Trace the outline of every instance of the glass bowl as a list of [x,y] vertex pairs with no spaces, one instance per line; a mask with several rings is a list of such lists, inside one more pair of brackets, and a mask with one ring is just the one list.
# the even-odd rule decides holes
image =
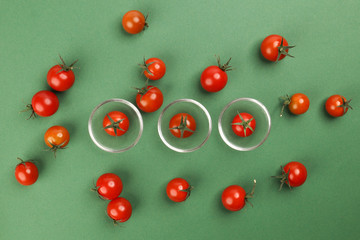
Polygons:
[[[196,101],[191,99],[181,99],[174,101],[165,107],[161,113],[158,120],[158,132],[161,139],[166,146],[174,151],[183,153],[192,152],[198,149],[203,146],[208,139],[211,133],[212,129],[212,124],[210,115],[206,108],[203,105]],[[196,129],[194,133],[190,136],[186,138],[177,138],[170,132],[169,125],[171,118],[178,113],[188,113],[195,119],[196,123]]]
[[[142,117],[138,109],[131,103],[127,101],[122,99],[118,99],[114,98],[105,101],[96,106],[92,112],[89,119],[88,124],[88,128],[90,136],[93,142],[101,149],[108,152],[117,153],[123,152],[128,150],[135,146],[138,142],[142,134],[143,130],[143,122]],[[130,123],[128,131],[124,135],[120,136],[112,136],[106,133],[102,125],[104,117],[111,111],[119,111],[124,113],[128,118]]]
[[[226,144],[232,148],[239,151],[248,151],[253,150],[262,145],[267,138],[270,132],[271,124],[271,120],[270,115],[266,107],[262,103],[257,100],[250,98],[240,98],[232,101],[224,107],[219,117],[218,124],[218,129],[221,137]],[[233,119],[238,113],[246,112],[252,115],[256,121],[256,126],[255,130],[251,136],[245,137],[240,137],[235,134],[232,130],[231,124]]]

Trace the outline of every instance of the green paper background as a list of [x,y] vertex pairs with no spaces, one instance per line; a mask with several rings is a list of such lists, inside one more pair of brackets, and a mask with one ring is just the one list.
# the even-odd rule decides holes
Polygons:
[[[360,1],[313,0],[293,1],[268,0],[196,1],[90,1],[0,0],[0,100],[1,104],[0,240],[28,239],[284,239],[360,239],[358,225],[360,209],[359,200],[359,112]],[[134,102],[135,92],[131,87],[143,85],[143,79],[137,65],[144,56],[162,58],[168,67],[164,78],[154,84],[164,91],[164,106],[179,98],[192,98],[201,102],[210,112],[214,127],[209,141],[200,149],[192,153],[182,154],[171,151],[160,141],[156,126],[160,111],[144,115],[144,133],[137,146],[125,153],[111,154],[98,149],[90,139],[86,123],[93,108],[106,99],[117,97]],[[223,107],[232,100],[241,97],[252,97],[264,103],[272,117],[272,129],[268,140],[259,148],[250,152],[238,152],[229,148],[220,138],[217,127],[217,119]],[[57,94],[60,100],[60,109],[52,117],[26,121],[27,114],[18,114],[37,91],[49,88],[46,82],[47,71],[57,62],[59,52],[68,63],[78,58],[81,69],[76,71],[76,82],[69,91]],[[105,213],[107,202],[99,200],[90,190],[93,180],[105,172],[115,172],[122,178],[124,185],[122,196],[130,200],[133,206],[133,216],[121,227],[114,227]],[[229,83],[223,91],[213,94],[206,93],[200,88],[199,79],[203,68],[216,63],[215,53],[225,59],[233,57],[232,64],[237,70],[228,73]],[[250,191],[253,177],[258,181],[252,208],[248,205],[240,212],[232,213],[225,211],[220,202],[222,190],[229,185],[238,184]],[[279,184],[269,176],[279,173],[279,166],[293,160],[302,161],[308,169],[308,180],[299,189],[278,191]],[[297,44],[291,51],[295,59],[286,58],[277,64],[267,63],[259,55],[260,43],[268,34],[281,34],[292,44]],[[304,92],[311,102],[309,111],[304,115],[279,118],[280,104],[278,96]],[[44,132],[52,125],[63,125],[70,131],[71,139],[67,149],[59,152],[56,159],[46,149],[43,139]],[[40,174],[37,183],[25,188],[14,179],[14,170],[18,157],[37,160]],[[169,201],[165,193],[166,183],[174,177],[184,177],[196,187],[191,196],[185,203],[176,204]],[[128,35],[121,29],[121,20],[124,13],[133,8],[149,14],[149,29],[139,35]],[[332,94],[340,94],[353,99],[353,110],[344,117],[336,119],[328,117],[324,110],[324,101]]]

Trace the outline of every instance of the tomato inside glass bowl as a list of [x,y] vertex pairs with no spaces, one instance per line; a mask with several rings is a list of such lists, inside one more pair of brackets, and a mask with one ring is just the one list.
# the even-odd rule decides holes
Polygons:
[[[117,99],[113,98],[105,101],[96,106],[92,112],[89,119],[88,124],[88,128],[90,136],[96,146],[105,151],[114,153],[118,153],[126,151],[130,149],[136,145],[141,137],[143,130],[143,122],[142,117],[138,109],[131,103],[123,99]],[[126,133],[120,136],[113,136],[108,134],[104,129],[103,123],[104,117],[109,113],[114,111],[123,113],[127,116],[129,124]]]
[[[230,147],[236,150],[241,151],[248,151],[253,150],[260,146],[264,143],[268,136],[270,132],[271,126],[271,120],[270,115],[266,107],[262,103],[255,99],[249,98],[240,98],[234,100],[225,106],[221,113],[219,117],[218,123],[218,127],[220,135],[224,142]],[[234,133],[232,126],[233,118],[239,113],[247,113],[251,115],[256,121],[256,127],[250,136],[244,137],[240,137]]]
[[[171,103],[164,108],[159,117],[158,124],[158,132],[161,139],[166,146],[174,151],[184,153],[188,152],[192,152],[200,148],[205,144],[209,137],[212,130],[212,126],[211,119],[210,115],[207,110],[203,105],[196,101],[192,99],[180,99]],[[188,125],[193,132],[189,134],[191,132],[183,132],[188,137],[181,137],[181,132],[179,135],[171,131],[173,118],[179,114],[180,114],[180,122],[182,114],[184,120],[185,116],[189,116],[189,115],[195,120],[196,126],[194,129],[192,125]],[[188,117],[187,121],[191,119]]]

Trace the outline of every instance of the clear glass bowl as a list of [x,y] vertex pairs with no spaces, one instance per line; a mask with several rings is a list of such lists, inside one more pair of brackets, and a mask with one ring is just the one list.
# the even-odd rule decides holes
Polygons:
[[[271,124],[271,120],[270,115],[266,107],[262,103],[257,100],[250,98],[240,98],[234,100],[225,106],[221,113],[219,117],[218,124],[218,129],[221,137],[226,144],[232,148],[239,151],[248,151],[253,150],[262,145],[267,138],[270,132]],[[251,136],[245,137],[240,137],[236,135],[232,130],[231,124],[233,119],[239,111],[239,113],[245,112],[249,113],[255,118],[256,122],[256,126],[255,130]]]
[[[117,153],[123,152],[128,150],[135,146],[138,142],[142,134],[143,130],[143,122],[142,117],[138,109],[131,103],[127,101],[122,99],[118,99],[114,98],[105,101],[96,106],[92,112],[89,119],[88,124],[88,128],[90,136],[93,142],[101,149],[108,152]],[[128,117],[130,122],[128,131],[124,135],[120,136],[111,136],[105,132],[102,125],[104,117],[111,111],[119,111],[124,113]]]
[[[175,151],[183,153],[192,152],[198,149],[203,146],[208,139],[211,133],[212,129],[212,124],[210,115],[206,108],[203,105],[196,101],[191,99],[180,99],[171,103],[164,108],[159,117],[158,122],[158,132],[161,139],[166,146]],[[196,129],[194,133],[189,137],[185,138],[178,138],[173,135],[170,131],[169,127],[169,123],[172,117],[179,113],[188,113],[195,119],[196,123]]]

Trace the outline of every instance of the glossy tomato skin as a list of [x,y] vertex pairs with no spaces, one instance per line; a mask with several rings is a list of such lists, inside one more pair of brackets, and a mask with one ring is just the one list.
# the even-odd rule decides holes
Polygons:
[[289,163],[285,165],[284,169],[283,169],[285,173],[288,173],[287,180],[286,184],[287,183],[289,183],[291,187],[298,187],[305,183],[307,176],[307,170],[305,166],[302,163],[293,161],[295,162],[289,162]]
[[122,25],[125,31],[131,34],[135,34],[139,33],[144,30],[144,29],[146,25],[146,20],[143,14],[139,11],[135,10],[131,10],[124,14],[122,21]]
[[31,105],[34,112],[38,115],[44,117],[48,117],[54,114],[55,114],[58,109],[59,105],[59,101],[58,98],[53,92],[45,90],[43,90],[38,92],[33,96]]
[[[235,134],[240,137],[248,137],[251,135],[252,135],[256,128],[256,121],[254,117],[251,114],[247,113],[239,113],[233,119],[232,124],[232,129]],[[240,125],[236,125],[237,123],[241,123],[243,122],[240,117],[239,114],[240,114],[243,119],[245,122],[248,121],[253,118],[254,119],[249,122],[249,127],[250,127],[254,130],[252,130],[249,128],[246,129],[246,134],[245,136],[244,126]]]
[[224,190],[222,194],[222,203],[225,208],[231,211],[238,211],[242,209],[245,205],[245,201],[246,193],[244,189],[240,186],[236,185],[231,185]]
[[203,89],[209,92],[217,92],[221,90],[226,86],[228,79],[227,73],[218,66],[209,66],[202,72],[200,80]]
[[295,93],[291,98],[290,103],[288,106],[290,112],[296,115],[304,114],[309,108],[310,102],[308,98],[305,94],[299,93]]
[[37,181],[38,177],[38,169],[36,165],[34,163],[30,162],[23,162],[19,164],[18,164],[15,169],[15,177],[18,182],[22,185],[30,185],[34,184]]
[[[180,138],[185,138],[189,137],[195,132],[196,128],[196,122],[194,118],[189,114],[185,113],[178,113],[172,117],[169,123],[169,127],[170,131],[175,137]],[[186,119],[186,127],[184,130],[180,129],[173,129],[180,126],[181,125],[181,121],[185,121],[185,117]],[[192,131],[190,131],[186,130],[188,129]],[[182,132],[183,130],[183,134]]]
[[[123,113],[119,111],[114,111],[110,112],[104,117],[103,122],[103,127],[104,129],[107,133],[108,134],[112,136],[120,136],[124,134],[128,131],[130,123],[128,117]],[[122,120],[121,121],[121,122],[115,125],[121,128],[116,130],[116,135],[114,129],[115,128],[105,128],[111,125],[113,124],[109,118],[109,117],[115,122]]]
[[347,101],[346,98],[340,95],[331,95],[327,100],[325,104],[325,108],[329,115],[333,116],[334,117],[340,117],[344,115],[348,110],[348,108],[340,107],[340,106],[344,104],[344,100],[345,102]]
[[131,217],[132,211],[132,207],[130,203],[127,199],[120,197],[119,197],[110,201],[107,207],[107,213],[110,218],[117,222],[125,222]]
[[161,59],[157,58],[150,58],[145,61],[145,62],[147,70],[146,70],[143,72],[146,77],[151,80],[158,80],[162,78],[165,75],[166,71],[166,66],[164,62]]
[[70,135],[68,131],[65,127],[61,126],[51,126],[46,132],[44,136],[44,140],[47,146],[48,146],[51,148],[63,148],[67,146],[69,142],[70,138]]
[[96,188],[99,195],[103,198],[107,200],[111,200],[117,198],[121,193],[123,188],[123,184],[121,179],[120,178],[120,177],[115,174],[111,173],[105,173],[99,177],[96,183]]
[[169,198],[171,200],[175,202],[182,202],[186,200],[189,196],[192,188],[191,186],[185,179],[181,178],[174,178],[176,179],[172,179],[168,184],[166,190],[167,195]]
[[66,71],[59,65],[54,65],[49,71],[47,75],[47,81],[50,87],[55,90],[58,91],[65,91],[72,87],[72,84],[73,86],[75,80],[75,76],[72,70]]
[[[138,93],[136,96],[136,101],[137,105],[142,111],[147,112],[153,112],[157,110],[162,106],[163,102],[163,95],[160,89],[156,87],[150,85],[146,87],[146,91],[144,94]],[[145,91],[145,88],[141,89]]]
[[[289,45],[286,39],[279,35],[273,34],[274,35],[270,35],[264,39],[261,45],[261,52],[265,59],[275,62],[277,59],[279,52],[279,48],[277,48],[281,45],[281,41],[283,38],[283,46],[289,46]],[[278,61],[282,60],[285,56],[283,53],[279,58]],[[284,51],[288,52],[288,48]]]

